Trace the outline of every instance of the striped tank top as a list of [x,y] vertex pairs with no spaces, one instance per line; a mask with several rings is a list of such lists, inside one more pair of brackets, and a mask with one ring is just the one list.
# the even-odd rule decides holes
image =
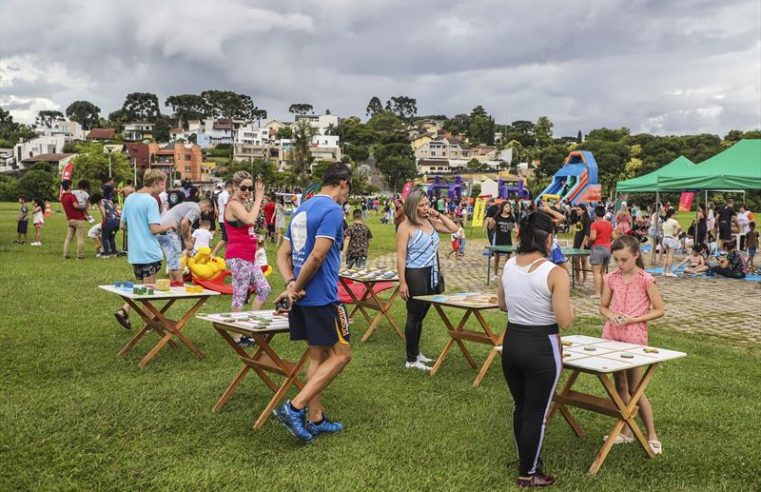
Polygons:
[[409,240],[407,245],[406,264],[406,268],[424,268],[433,266],[439,246],[439,237],[434,228],[430,234],[426,233],[420,228],[416,228]]

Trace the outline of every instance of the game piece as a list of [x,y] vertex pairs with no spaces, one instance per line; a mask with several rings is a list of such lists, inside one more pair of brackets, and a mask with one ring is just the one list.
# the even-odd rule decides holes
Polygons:
[[634,358],[633,354],[623,353],[619,356],[622,358],[630,359]]
[[290,301],[288,297],[286,297],[277,302],[275,306],[278,311],[288,311],[290,308]]
[[657,353],[659,352],[657,348],[647,347],[646,346],[643,350],[643,352],[648,353]]
[[572,346],[572,342],[568,341],[565,341],[561,342],[562,345],[568,347],[568,346]]
[[166,291],[170,290],[170,283],[169,279],[157,279],[155,285],[155,289],[158,290],[162,291]]
[[596,348],[594,347],[585,346],[584,349],[586,351],[596,351]]

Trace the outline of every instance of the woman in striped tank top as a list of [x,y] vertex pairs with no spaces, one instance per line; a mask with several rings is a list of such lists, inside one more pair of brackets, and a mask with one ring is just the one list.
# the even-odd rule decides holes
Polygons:
[[448,217],[430,208],[429,199],[423,190],[417,189],[409,193],[404,203],[405,220],[400,224],[397,233],[397,265],[400,281],[400,295],[406,301],[407,317],[405,330],[406,344],[406,367],[427,371],[432,369],[425,364],[432,361],[420,353],[419,346],[422,329],[422,323],[430,307],[430,303],[416,300],[412,297],[432,294],[439,281],[437,254],[439,247],[439,238],[438,233],[453,234],[458,230],[458,226]]

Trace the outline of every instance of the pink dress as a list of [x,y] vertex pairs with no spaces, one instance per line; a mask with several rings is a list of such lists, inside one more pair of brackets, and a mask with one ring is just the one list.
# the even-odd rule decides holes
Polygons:
[[[609,309],[616,313],[621,313],[633,317],[641,316],[650,311],[651,303],[647,291],[648,287],[655,283],[655,278],[643,270],[639,270],[637,274],[627,282],[624,282],[621,271],[618,269],[604,276],[604,281],[613,292]],[[603,329],[602,338],[617,341],[644,345],[648,345],[648,337],[647,322],[642,322],[625,325],[615,325],[611,321],[607,321]]]

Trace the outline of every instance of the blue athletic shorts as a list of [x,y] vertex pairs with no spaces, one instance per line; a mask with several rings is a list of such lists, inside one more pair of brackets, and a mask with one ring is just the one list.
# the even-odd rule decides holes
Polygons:
[[350,338],[347,313],[343,304],[337,303],[323,306],[301,306],[297,304],[292,307],[289,314],[289,328],[291,340],[307,340],[310,346],[331,346],[337,343],[349,344]]

